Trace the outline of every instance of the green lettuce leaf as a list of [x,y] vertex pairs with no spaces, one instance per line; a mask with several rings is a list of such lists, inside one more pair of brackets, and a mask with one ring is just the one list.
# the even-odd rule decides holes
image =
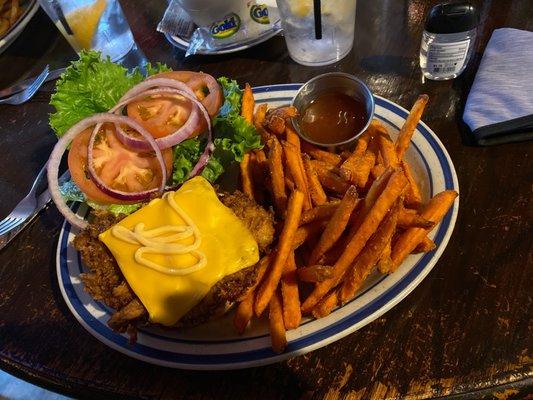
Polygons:
[[[105,112],[114,106],[127,90],[143,80],[144,76],[139,69],[134,69],[131,73],[124,67],[111,61],[109,57],[102,59],[100,53],[95,51],[81,51],[79,59],[71,64],[61,76],[57,83],[55,92],[51,98],[50,104],[55,108],[55,112],[50,115],[50,125],[58,137],[62,136],[68,129],[81,120],[96,113]],[[169,70],[165,65],[158,63],[154,66],[149,64],[145,66],[148,75]]]
[[[232,162],[238,162],[242,161],[244,154],[250,150],[262,148],[260,136],[254,126],[247,122],[240,114],[241,109],[242,91],[235,80],[231,80],[222,76],[218,81],[223,89],[225,101],[213,123],[214,143],[215,149],[201,175],[212,183],[216,180]],[[187,140],[174,147],[174,169],[171,184],[175,185],[183,182],[186,178],[198,160],[205,146],[205,141],[196,138]]]
[[[183,183],[199,159],[201,155],[206,143],[196,138],[192,139],[189,139],[174,147],[173,152],[174,159],[173,168],[173,174],[171,180],[172,185]],[[201,174],[204,178],[213,183],[224,171],[224,167],[214,152]]]
[[231,152],[233,159],[238,162],[242,161],[244,154],[250,150],[262,148],[261,139],[254,126],[250,124],[240,115],[234,115],[224,118],[217,117],[215,124],[216,139],[214,141],[216,148],[220,148],[225,151]]
[[126,204],[118,204],[104,205],[94,202],[90,200],[86,200],[87,205],[93,209],[107,211],[117,216],[120,214],[128,215],[136,211],[144,205],[144,203]]
[[66,202],[83,202],[87,200],[85,195],[72,180],[68,180],[59,187],[60,194]]
[[184,182],[189,173],[192,169],[199,158],[201,154],[201,142],[197,139],[188,139],[173,148],[173,172],[171,182],[172,186]]
[[241,107],[242,91],[238,84],[235,80],[231,80],[225,77],[220,77],[218,80],[219,84],[222,86],[224,94],[224,102],[219,112],[219,117],[226,117],[231,114],[232,115],[239,115]]
[[68,180],[60,186],[59,190],[63,198],[67,202],[86,202],[90,207],[94,209],[107,210],[115,215],[122,214],[128,215],[139,209],[144,203],[126,204],[125,205],[119,204],[103,205],[87,199],[85,195],[72,180]]
[[122,214],[128,215],[136,211],[144,205],[143,203],[136,203],[134,204],[115,204],[109,205],[107,206],[107,210],[115,215]]

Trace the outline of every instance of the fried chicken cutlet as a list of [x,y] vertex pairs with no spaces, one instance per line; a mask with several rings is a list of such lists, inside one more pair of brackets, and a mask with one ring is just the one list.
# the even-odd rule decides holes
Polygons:
[[[85,286],[85,290],[96,300],[102,302],[115,310],[107,324],[114,330],[120,332],[129,332],[130,336],[135,334],[135,327],[148,323],[148,314],[145,308],[125,280],[117,263],[105,245],[99,240],[98,235],[120,221],[124,217],[118,217],[106,212],[94,211],[89,226],[74,238],[73,245],[80,253],[83,262],[90,272],[82,274],[81,278]],[[252,266],[225,277],[214,285],[205,297],[185,315],[180,319],[179,326],[196,326],[226,312],[229,307],[256,281],[256,267]],[[274,221],[272,213],[266,210],[242,193],[238,191],[231,194],[224,193],[219,195],[221,201],[235,213],[238,218],[242,220],[254,237],[261,252],[265,252],[273,241],[274,235]]]

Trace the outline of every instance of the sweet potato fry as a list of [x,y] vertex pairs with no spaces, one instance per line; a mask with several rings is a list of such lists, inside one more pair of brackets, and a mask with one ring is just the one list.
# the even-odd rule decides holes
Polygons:
[[268,162],[271,179],[272,193],[276,210],[281,217],[285,213],[287,202],[287,198],[285,190],[285,182],[282,158],[282,149],[280,144],[276,137],[272,137],[268,142],[269,152]]
[[266,117],[264,124],[265,127],[268,131],[273,133],[278,136],[282,135],[285,129],[285,120],[279,116],[275,115],[270,117]]
[[352,221],[349,236],[351,238],[359,228],[368,213],[384,190],[387,185],[389,180],[393,173],[393,169],[389,168],[377,179],[373,183],[366,195],[359,211],[356,215],[354,221]]
[[302,151],[308,154],[308,155],[316,160],[324,161],[333,166],[337,166],[341,163],[342,159],[339,155],[321,149],[311,144],[304,141],[302,144]]
[[377,267],[380,273],[385,274],[389,273],[391,269],[392,265],[391,254],[391,240],[389,240],[382,252],[382,253],[378,262]]
[[378,262],[383,251],[386,247],[387,243],[389,243],[396,228],[399,207],[397,203],[391,210],[379,226],[377,230],[368,241],[356,260],[354,264],[350,269],[342,284],[340,295],[341,303],[344,304],[355,296],[356,291],[361,285],[377,262]]
[[368,240],[374,233],[385,216],[394,203],[402,193],[407,183],[406,179],[403,172],[399,171],[393,173],[387,183],[387,185],[372,207],[366,215],[360,226],[347,245],[345,250],[333,268],[333,277],[317,284],[311,294],[307,297],[302,306],[302,311],[304,314],[309,313],[322,298],[333,288],[338,285],[344,275],[354,260],[359,254]]
[[264,190],[267,186],[267,180],[268,162],[264,151],[262,149],[254,151],[250,166],[251,168],[251,175],[254,183],[253,187],[254,191],[254,197],[256,201],[260,204],[264,204]]
[[315,265],[307,267],[302,267],[297,269],[297,274],[300,281],[307,282],[316,283],[321,282],[331,277],[333,272],[331,266],[321,265]]
[[[340,168],[340,175],[349,180],[360,188],[364,186],[363,182],[368,178],[368,173],[360,172],[361,167],[367,168],[368,159],[372,156],[367,155],[365,160],[365,154],[369,148],[370,143],[374,140],[375,137],[381,133],[387,134],[386,129],[378,120],[374,119],[366,131],[362,134],[358,140],[355,148],[351,154],[343,163]],[[376,151],[373,151],[375,156]],[[369,167],[372,168],[373,164]]]
[[345,159],[348,159],[352,153],[351,152],[347,150],[343,150],[340,154],[341,158],[343,162],[347,160]]
[[274,251],[261,258],[257,264],[257,270],[255,282],[241,297],[240,300],[242,300],[255,292],[256,289],[262,281],[274,258]]
[[312,222],[316,220],[321,220],[332,217],[340,202],[339,199],[334,201],[328,202],[303,212],[300,221],[300,225],[303,225]]
[[268,142],[271,138],[273,135],[267,131],[264,127],[260,125],[256,125],[256,130],[257,130],[261,137],[262,143],[268,143]]
[[296,108],[292,106],[286,106],[267,111],[265,119],[263,125],[266,129],[278,136],[283,134],[285,130],[287,118],[294,117],[298,115]]
[[258,105],[254,114],[253,121],[255,127],[262,127],[264,122],[268,106],[267,102],[262,104]]
[[252,292],[250,295],[246,297],[241,301],[237,307],[236,311],[233,318],[233,324],[238,334],[243,334],[247,327],[253,316],[253,303],[254,297]]
[[375,164],[380,164],[384,166],[384,162],[383,158],[381,154],[381,151],[380,153],[378,148],[377,151],[377,153],[375,152],[377,155]]
[[[344,170],[345,175],[349,175],[348,180],[359,188],[363,188],[366,184],[368,180],[371,170],[375,163],[375,154],[371,151],[367,150],[364,154],[353,163],[346,166]],[[349,170],[349,174],[345,173]]]
[[373,130],[372,135],[372,137],[376,136],[376,134],[383,133],[388,134],[387,128],[385,126],[381,121],[377,119],[373,119],[368,128]]
[[300,138],[294,129],[291,121],[287,121],[285,134],[287,143],[290,143],[296,147],[296,153],[299,166],[302,175],[306,190],[306,195],[308,199],[310,206],[311,204],[311,196],[308,177],[306,173],[305,168],[303,161],[303,155],[301,151],[301,143]]
[[295,190],[290,196],[287,209],[287,213],[282,231],[280,235],[276,250],[275,258],[270,269],[259,287],[254,307],[255,315],[260,316],[268,304],[280,280],[283,270],[283,268],[292,249],[296,231],[297,231],[303,205],[304,197],[302,192]]
[[285,176],[285,183],[286,187],[289,192],[292,192],[296,187],[291,175],[288,172]]
[[[393,271],[396,270],[401,263],[416,247],[420,243],[424,240],[424,238],[431,229],[418,228],[414,227],[408,229],[399,236],[393,247],[391,256],[393,264]],[[434,196],[423,208],[421,212],[422,217],[434,223],[435,225],[439,223],[449,210],[458,194],[455,190],[446,190]]]
[[407,206],[413,208],[418,209],[422,202],[422,197],[417,183],[413,176],[412,171],[408,163],[403,160],[402,159],[401,164],[405,175],[408,180],[409,184],[406,190],[405,197],[404,201]]
[[289,142],[283,141],[282,145],[284,152],[287,168],[288,168],[293,179],[295,185],[297,189],[301,191],[304,195],[304,210],[309,210],[311,207],[311,200],[308,192],[306,178],[303,170],[299,152],[297,146]]
[[382,163],[380,163],[374,165],[371,170],[370,173],[373,179],[376,179],[381,176],[381,175],[386,169]]
[[398,160],[402,160],[411,140],[412,136],[421,117],[429,98],[426,94],[421,94],[418,98],[412,108],[407,118],[398,135],[395,146]]
[[375,131],[374,126],[376,120],[373,120],[368,128],[357,140],[356,146],[351,154],[347,159],[348,162],[353,161],[364,154],[366,151],[369,143],[373,136]]
[[329,172],[334,171],[336,174],[338,170],[336,166],[326,161],[320,160],[310,160],[310,163],[317,172],[320,170],[323,171],[327,171]]
[[265,178],[267,174],[268,166],[268,161],[265,153],[263,149],[259,149],[254,151],[255,159],[252,165],[253,178],[257,183],[261,185],[265,185]]
[[267,118],[273,116],[278,116],[284,119],[291,118],[298,116],[298,110],[293,106],[282,106],[269,110],[267,113]]
[[250,198],[255,200],[254,195],[254,187],[252,179],[250,160],[251,158],[250,152],[243,155],[243,159],[240,163],[240,169],[242,189],[245,194]]
[[416,247],[413,251],[413,253],[425,253],[433,250],[437,247],[436,246],[435,242],[428,237],[426,235],[423,239]]
[[350,238],[349,232],[345,231],[342,236],[337,241],[334,246],[323,255],[319,260],[319,264],[324,265],[334,265],[338,260],[341,256],[345,249],[348,242],[349,242]]
[[265,153],[263,149],[257,149],[259,150],[254,150],[258,164],[262,164],[264,167],[267,163],[267,158]]
[[11,0],[11,7],[9,17],[10,26],[11,25],[15,24],[19,15],[19,0]]
[[286,141],[296,146],[299,153],[300,151],[301,153],[301,143],[300,138],[296,132],[293,127],[292,122],[288,121],[286,125],[285,131],[285,135]]
[[281,290],[283,305],[283,317],[285,328],[288,330],[297,328],[300,324],[301,320],[301,315],[298,283],[296,273],[296,266],[294,254],[294,251],[291,251],[287,259],[281,280]]
[[324,228],[328,221],[317,220],[310,223],[300,226],[296,232],[295,235],[292,248],[295,250],[299,247],[310,238],[314,237],[320,233]]
[[264,257],[259,262],[257,268],[257,276],[255,284],[247,290],[245,294],[241,297],[240,302],[234,315],[233,322],[237,332],[241,335],[245,330],[253,315],[253,306],[255,290],[258,285],[261,281],[271,261],[272,257],[272,253]]
[[321,318],[325,317],[330,314],[333,309],[338,305],[339,300],[338,291],[334,290],[331,292],[314,307],[312,311],[312,315],[316,318]]
[[310,160],[309,156],[307,154],[303,154],[303,160],[304,170],[307,177],[307,181],[312,202],[316,206],[326,203],[327,197],[321,184],[319,180],[315,169]]
[[426,229],[432,228],[435,224],[431,221],[427,220],[420,215],[414,210],[406,209],[402,207],[400,210],[398,218],[398,226],[403,228],[418,227]]
[[355,186],[350,186],[333,214],[320,238],[319,242],[313,250],[309,259],[309,264],[316,264],[319,259],[331,248],[343,233],[347,225],[351,215],[357,203],[358,196]]
[[255,102],[252,90],[249,84],[247,82],[242,95],[241,104],[241,115],[245,120],[251,124],[253,123],[253,113],[255,105]]
[[283,352],[287,344],[286,334],[286,330],[284,324],[282,306],[281,300],[278,291],[273,293],[273,294],[269,302],[269,324],[272,348],[278,354]]
[[[0,37],[1,37],[8,31],[10,27],[10,23],[8,19],[4,18],[3,19],[1,13],[0,15]],[[1,5],[2,0],[0,0],[0,7]]]
[[343,162],[340,167],[340,174],[347,179],[350,179],[351,176],[356,169],[360,158],[363,156],[366,151],[368,144],[372,137],[372,129],[369,127],[359,138],[354,149],[350,155]]
[[396,153],[394,144],[390,137],[387,132],[387,134],[382,134],[378,135],[376,139],[378,144],[380,153],[383,159],[383,163],[384,167],[388,167],[397,168],[399,164],[398,158]]
[[318,169],[315,164],[315,169],[317,173],[318,178],[322,186],[329,190],[342,195],[347,191],[350,185],[349,183],[331,170],[328,170],[319,166]]

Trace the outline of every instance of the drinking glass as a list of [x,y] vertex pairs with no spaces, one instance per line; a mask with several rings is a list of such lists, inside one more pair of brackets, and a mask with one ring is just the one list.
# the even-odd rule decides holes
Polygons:
[[284,34],[289,54],[294,61],[303,65],[316,66],[331,64],[343,58],[349,53],[353,46],[355,21],[356,0],[321,0],[321,24],[322,36],[320,40],[315,37],[315,21],[313,9],[313,0],[276,0],[280,14]]
[[132,49],[137,49],[131,30],[119,4],[118,0],[38,0],[41,6],[77,53],[83,49],[92,49],[100,51],[103,56],[109,56],[112,61],[118,61],[125,57]]

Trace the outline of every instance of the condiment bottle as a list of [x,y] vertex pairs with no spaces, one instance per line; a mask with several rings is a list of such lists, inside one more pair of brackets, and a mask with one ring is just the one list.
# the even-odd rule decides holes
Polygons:
[[420,66],[425,77],[434,80],[448,80],[457,77],[464,71],[473,52],[476,36],[476,30],[478,23],[478,13],[474,6],[465,2],[450,2],[436,5],[429,11],[422,37],[420,52]]

